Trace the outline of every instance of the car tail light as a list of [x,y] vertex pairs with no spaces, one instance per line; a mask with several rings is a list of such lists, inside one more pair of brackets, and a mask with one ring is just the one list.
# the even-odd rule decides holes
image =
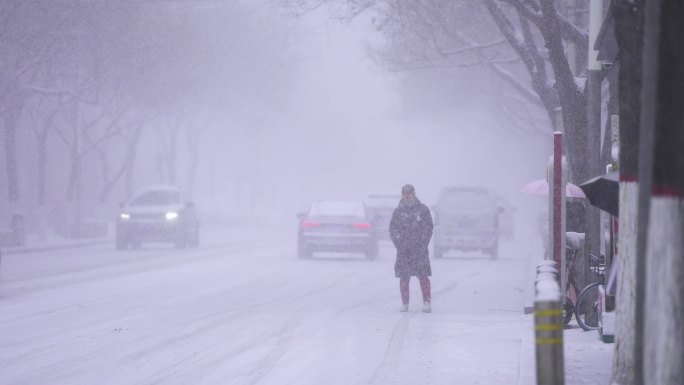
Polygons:
[[365,222],[363,223],[356,223],[352,224],[353,227],[361,229],[370,229],[371,226],[370,223],[365,223]]
[[305,221],[302,223],[302,227],[306,228],[319,227],[320,225],[320,223],[319,222],[309,221]]

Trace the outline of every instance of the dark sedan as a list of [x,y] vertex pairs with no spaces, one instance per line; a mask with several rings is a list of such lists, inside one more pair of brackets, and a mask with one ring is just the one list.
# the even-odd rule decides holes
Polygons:
[[359,202],[347,201],[317,201],[312,204],[308,212],[299,215],[298,238],[298,258],[310,258],[312,253],[325,251],[336,252],[359,252],[364,253],[368,259],[374,259],[377,255],[377,247],[376,232],[369,219],[363,205]]

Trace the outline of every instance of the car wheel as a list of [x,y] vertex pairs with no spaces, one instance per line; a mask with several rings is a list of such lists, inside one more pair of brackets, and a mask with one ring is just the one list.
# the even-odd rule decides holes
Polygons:
[[433,256],[435,259],[439,259],[443,258],[444,254],[444,249],[436,245],[433,248]]
[[117,234],[116,238],[115,243],[116,250],[120,250],[118,251],[125,250],[128,246],[128,241],[123,235]]
[[312,254],[310,250],[303,244],[299,241],[297,248],[297,255],[299,259],[306,259],[310,258]]
[[365,255],[366,254],[366,259],[372,260],[376,259],[376,258],[378,254],[378,243],[374,242],[367,248]]
[[184,249],[187,245],[188,243],[185,236],[180,236],[175,240],[174,245],[176,249]]
[[178,233],[174,241],[174,245],[176,249],[183,249],[187,247],[192,247],[193,241],[193,236],[191,232],[190,227],[186,225]]
[[195,248],[199,247],[199,241],[200,243],[199,237],[200,239],[199,232],[199,228],[200,227],[196,226],[193,233],[191,240],[189,243],[189,246]]
[[499,251],[498,243],[499,242],[495,243],[493,247],[489,250],[488,254],[489,254],[492,260],[494,260],[498,259],[498,255]]

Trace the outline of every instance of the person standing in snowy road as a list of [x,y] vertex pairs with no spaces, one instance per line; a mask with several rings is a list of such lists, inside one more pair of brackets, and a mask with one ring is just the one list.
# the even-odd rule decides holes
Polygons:
[[433,223],[431,213],[427,206],[420,202],[416,196],[414,187],[409,184],[402,187],[402,198],[398,206],[393,213],[389,230],[391,239],[397,250],[395,266],[395,276],[400,279],[400,292],[402,301],[401,312],[407,312],[409,300],[409,282],[411,276],[417,276],[419,280],[423,298],[423,312],[431,313],[431,293],[429,276],[431,276],[431,270],[428,247],[433,231]]

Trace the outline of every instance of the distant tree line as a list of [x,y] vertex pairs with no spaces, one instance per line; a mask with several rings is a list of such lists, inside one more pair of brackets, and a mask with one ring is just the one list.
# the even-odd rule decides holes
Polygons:
[[[263,26],[256,8],[233,2],[205,3],[162,1],[142,2],[122,0],[98,1],[8,1],[0,1],[0,139],[2,143],[0,206],[9,211],[28,212],[58,207],[75,220],[80,218],[85,200],[106,207],[131,195],[136,186],[135,179],[145,173],[147,180],[178,184],[192,191],[201,157],[201,143],[210,126],[220,126],[222,117],[239,114],[246,101],[277,93],[273,81],[262,74],[277,71],[284,49],[271,28]],[[139,152],[142,146],[152,150],[152,154]]]

